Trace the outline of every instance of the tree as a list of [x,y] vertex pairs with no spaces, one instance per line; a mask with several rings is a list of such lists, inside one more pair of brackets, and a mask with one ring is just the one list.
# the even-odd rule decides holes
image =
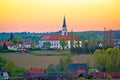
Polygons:
[[106,38],[107,40],[106,36],[107,38],[106,33],[106,28],[104,27],[103,39],[103,45],[105,50],[107,46],[107,41]]
[[108,41],[109,47],[113,47],[113,37],[112,30],[109,31]]
[[7,60],[4,58],[0,56],[0,69],[4,69],[5,65]]
[[17,38],[13,38],[11,41],[15,44],[19,43],[18,42],[18,39]]
[[64,62],[63,58],[60,58],[59,65],[58,63],[59,66],[59,68],[62,72],[64,69]]
[[71,31],[71,34],[70,45],[71,50],[74,46],[74,38],[73,31]]
[[72,64],[73,63],[72,56],[69,52],[64,51],[60,53],[62,56],[60,59],[59,63],[56,65],[50,64],[47,69],[48,72],[66,72],[68,69],[69,64]]
[[63,56],[60,60],[58,66],[59,66],[61,71],[67,71],[69,64],[72,64],[73,63],[72,56],[69,52],[63,51],[65,52],[61,52],[61,53]]
[[48,41],[43,43],[43,47],[46,49],[50,49],[51,43]]
[[82,51],[84,54],[85,50],[85,33],[82,33]]
[[88,32],[88,48],[90,53],[90,48],[91,44],[90,43],[90,32]]
[[8,50],[8,48],[6,44],[4,42],[3,46],[3,50]]
[[[99,46],[100,42],[102,45],[104,45],[103,42],[105,42],[104,37],[102,40],[98,39],[98,35],[97,37],[96,32],[94,32],[93,39],[90,46],[91,46],[91,49],[93,53],[95,50],[100,48]],[[103,47],[103,46],[102,46],[102,47]]]
[[21,44],[26,40],[22,37],[19,37],[18,39],[18,43]]
[[66,38],[61,38],[60,40],[60,44],[63,50],[64,50],[67,45],[67,41]]
[[15,72],[16,66],[13,61],[7,61],[6,66],[5,64],[5,69],[9,71],[11,73]]
[[3,46],[0,44],[0,51],[2,51]]
[[10,36],[10,40],[13,40],[14,39],[14,35],[12,33]]
[[49,64],[47,68],[47,71],[50,72],[54,72],[54,69],[55,65],[53,64]]
[[89,51],[88,45],[88,41],[86,40],[84,41],[85,47],[85,52],[88,53]]
[[92,52],[94,52],[97,46],[97,41],[96,37],[97,37],[95,32],[94,31],[93,39],[91,43],[92,47],[91,48]]
[[31,44],[31,48],[34,49],[36,48],[36,42],[34,42]]
[[95,65],[95,67],[97,67],[100,71],[113,72],[120,71],[120,50],[117,48],[109,48],[105,51],[100,50],[96,50],[93,57]]
[[19,78],[17,77],[23,77],[24,73],[28,72],[27,71],[26,69],[16,66],[14,62],[10,60],[11,61],[9,61],[2,57],[0,57],[0,69],[6,70],[10,73],[10,77],[13,78],[17,78],[15,77]]

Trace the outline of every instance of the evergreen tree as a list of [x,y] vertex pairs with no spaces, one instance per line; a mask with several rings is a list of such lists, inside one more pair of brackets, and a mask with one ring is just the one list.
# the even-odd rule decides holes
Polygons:
[[3,50],[8,50],[8,48],[6,44],[4,42],[3,46]]
[[70,33],[71,37],[70,42],[70,46],[71,52],[73,52],[74,46],[74,37],[72,29],[71,31],[71,35]]
[[113,37],[112,30],[110,30],[109,33],[109,47],[113,47]]
[[88,48],[90,53],[90,48],[91,44],[90,43],[90,32],[88,32]]
[[15,39],[14,38],[14,36],[11,32],[10,39],[11,40]]
[[82,51],[84,54],[85,50],[85,33],[82,33]]
[[106,33],[106,28],[104,28],[103,39],[103,45],[105,50],[107,47],[107,45],[106,36],[107,38]]

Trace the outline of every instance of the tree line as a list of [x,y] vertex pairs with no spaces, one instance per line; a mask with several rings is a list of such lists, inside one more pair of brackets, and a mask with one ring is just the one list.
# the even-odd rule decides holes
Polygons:
[[[92,53],[96,50],[98,49],[102,49],[106,50],[106,49],[114,47],[113,39],[113,35],[112,30],[108,31],[104,30],[104,33],[102,34],[104,34],[102,38],[100,39],[97,38],[100,36],[96,35],[96,34],[95,32],[92,39],[90,35],[91,35],[91,32],[87,32],[87,40],[86,38],[85,40],[85,35],[86,33],[82,33],[82,37],[79,39],[78,40],[76,44],[74,44],[74,40],[73,39],[74,34],[71,30],[71,35],[70,33],[71,37],[71,42],[70,40],[71,44],[71,49],[70,49],[72,53]],[[81,42],[81,47],[80,44],[80,40]],[[75,45],[75,47],[72,46]]]

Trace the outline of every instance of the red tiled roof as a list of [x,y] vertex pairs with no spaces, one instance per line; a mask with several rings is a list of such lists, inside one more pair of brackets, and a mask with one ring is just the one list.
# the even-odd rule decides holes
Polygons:
[[36,74],[40,73],[44,73],[44,69],[32,68],[29,70],[29,73],[38,73]]
[[33,43],[32,41],[26,41],[22,44],[27,45],[29,45]]
[[0,42],[1,45],[7,44],[5,45],[10,46],[15,45],[10,41],[4,41]]
[[[68,40],[72,39],[71,38],[71,36],[69,35],[55,35],[53,36],[46,36],[42,37],[41,41],[42,40],[60,40],[62,38],[66,38]],[[73,38],[74,40],[78,40],[77,37],[74,36]]]

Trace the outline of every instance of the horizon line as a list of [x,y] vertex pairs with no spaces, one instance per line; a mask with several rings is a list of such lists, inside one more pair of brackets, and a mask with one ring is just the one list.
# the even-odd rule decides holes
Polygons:
[[[56,32],[60,32],[61,30],[57,31],[53,31],[43,32],[38,32],[26,31],[21,31],[9,32],[5,31],[7,32],[0,32],[1,33],[25,33],[23,32],[30,33],[50,33],[54,32],[52,33]],[[88,30],[78,31],[74,31],[73,29],[73,32],[84,32],[97,31],[103,31],[105,30]],[[115,31],[120,31],[120,30],[114,30],[110,29],[105,31],[110,31],[110,30]],[[67,32],[72,32],[70,31],[69,31]]]

